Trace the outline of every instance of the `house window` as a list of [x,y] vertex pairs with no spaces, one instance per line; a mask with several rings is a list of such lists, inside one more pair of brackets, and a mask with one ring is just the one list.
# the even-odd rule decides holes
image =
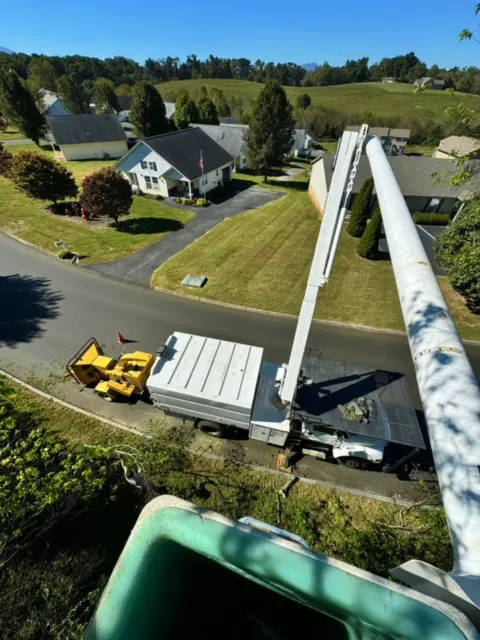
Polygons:
[[136,174],[134,173],[128,173],[128,174],[131,184],[138,187],[138,178]]
[[159,182],[157,177],[152,177],[152,185],[154,190],[159,190]]
[[157,171],[157,166],[155,162],[149,162],[149,166],[150,170]]
[[219,170],[217,168],[216,173],[217,178],[219,174]]
[[146,188],[149,189],[153,188],[152,187],[151,180],[150,176],[143,176],[146,184]]
[[425,209],[425,212],[430,213],[434,213],[438,212],[442,202],[442,199],[437,197],[433,197],[427,205]]
[[141,168],[144,169],[148,169],[148,164],[147,162],[142,160],[141,163]]

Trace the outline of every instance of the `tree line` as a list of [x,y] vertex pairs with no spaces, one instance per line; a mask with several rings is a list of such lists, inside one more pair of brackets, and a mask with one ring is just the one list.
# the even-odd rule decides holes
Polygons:
[[273,79],[286,86],[319,86],[380,81],[385,77],[393,77],[399,82],[411,83],[418,78],[428,76],[444,79],[446,86],[462,92],[480,94],[480,69],[476,66],[443,68],[435,65],[428,67],[414,52],[385,58],[371,65],[367,56],[354,60],[347,60],[344,65],[335,66],[325,62],[312,72],[293,62],[276,63],[257,60],[253,62],[247,58],[223,58],[211,55],[203,61],[194,54],[190,55],[182,62],[180,58],[168,56],[160,59],[148,58],[143,65],[132,59],[121,56],[103,59],[83,55],[53,56],[20,53],[12,54],[0,53],[0,65],[15,69],[17,73],[31,84],[33,88],[56,90],[59,77],[73,74],[84,86],[88,95],[92,93],[94,80],[105,78],[113,82],[115,86],[125,85],[130,86],[141,80],[157,83],[173,80],[200,79],[236,79],[265,83]]

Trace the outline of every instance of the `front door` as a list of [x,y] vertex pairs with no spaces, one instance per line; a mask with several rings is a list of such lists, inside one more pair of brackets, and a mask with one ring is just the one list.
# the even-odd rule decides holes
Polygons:
[[231,168],[232,167],[228,166],[222,169],[222,180],[224,184],[231,181]]

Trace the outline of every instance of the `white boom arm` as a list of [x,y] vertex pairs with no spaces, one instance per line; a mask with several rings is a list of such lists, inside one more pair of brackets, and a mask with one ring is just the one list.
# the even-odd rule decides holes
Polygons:
[[[480,390],[453,320],[392,170],[378,138],[373,138],[366,144],[366,152],[370,163],[380,207],[394,273],[429,434],[429,438],[452,540],[455,559],[453,572],[448,575],[419,561],[410,561],[394,574],[405,581],[410,572],[410,585],[448,600],[465,611],[479,627],[480,579]],[[471,603],[468,607],[455,599],[460,598]],[[447,599],[446,592],[455,595]],[[477,608],[476,615],[472,615],[473,608]]]
[[[480,390],[453,320],[381,143],[377,138],[371,138],[366,146],[381,212],[420,394],[425,413],[433,456],[452,541],[455,559],[453,571],[449,574],[422,562],[412,560],[391,572],[398,578],[419,590],[454,604],[466,613],[480,630]],[[326,283],[330,273],[346,211],[349,195],[366,131],[365,125],[359,135],[348,131],[342,135],[324,215],[285,377],[280,392],[281,399],[288,407],[294,400],[304,353],[320,287]],[[347,189],[346,184],[353,161],[353,168]]]
[[337,153],[335,167],[313,260],[301,309],[285,377],[280,392],[280,397],[283,403],[290,407],[295,397],[300,370],[315,309],[319,290],[327,282],[333,263],[346,211],[348,197],[347,182],[356,150],[361,154],[361,148],[367,127],[358,134],[354,132],[344,132]]

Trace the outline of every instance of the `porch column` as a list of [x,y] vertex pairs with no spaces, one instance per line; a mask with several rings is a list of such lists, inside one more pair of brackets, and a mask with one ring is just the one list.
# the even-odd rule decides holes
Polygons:
[[188,185],[189,197],[191,198],[193,194],[192,192],[191,181],[188,181]]

